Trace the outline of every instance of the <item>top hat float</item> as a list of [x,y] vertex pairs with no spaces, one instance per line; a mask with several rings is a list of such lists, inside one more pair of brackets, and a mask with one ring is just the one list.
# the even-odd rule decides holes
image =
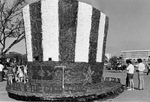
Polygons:
[[[26,39],[26,48],[28,63],[27,62],[28,70],[28,82],[24,84],[20,82],[7,85],[7,90],[9,94],[24,96],[26,96],[32,100],[34,96],[39,101],[39,99],[46,100],[51,100],[69,97],[78,97],[87,96],[95,93],[99,90],[97,86],[101,83],[103,71],[106,42],[108,28],[108,17],[97,9],[88,4],[74,0],[42,0],[37,2],[27,5],[23,9],[23,13],[25,29]],[[94,92],[92,89],[95,85]]]

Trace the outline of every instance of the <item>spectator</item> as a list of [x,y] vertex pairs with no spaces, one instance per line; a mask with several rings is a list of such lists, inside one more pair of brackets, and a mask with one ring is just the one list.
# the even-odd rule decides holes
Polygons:
[[150,70],[150,56],[148,58],[147,69],[148,71],[147,72],[147,76],[149,74]]
[[19,82],[23,82],[24,80],[24,74],[23,70],[24,72],[23,66],[18,66],[18,70],[19,78]]
[[133,66],[131,61],[130,60],[126,60],[126,62],[128,66],[126,70],[127,70],[127,74],[126,83],[128,90],[134,90],[134,83],[133,79],[134,73],[134,66]]
[[9,63],[7,66],[8,72],[7,73],[8,79],[8,83],[11,84],[13,83],[13,78],[14,76],[13,69],[10,65]]
[[4,81],[3,80],[3,71],[4,67],[1,61],[0,62],[0,82]]
[[137,59],[138,63],[139,63],[138,66],[138,71],[137,69],[138,75],[138,89],[140,90],[144,90],[144,75],[145,65],[146,64],[142,63],[142,59]]

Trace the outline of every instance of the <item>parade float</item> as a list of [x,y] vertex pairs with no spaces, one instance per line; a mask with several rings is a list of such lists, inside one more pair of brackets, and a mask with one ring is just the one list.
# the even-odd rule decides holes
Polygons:
[[88,4],[74,0],[43,0],[27,5],[23,9],[23,13],[25,29],[26,39],[26,48],[28,63],[27,62],[28,72],[28,83],[16,82],[12,84],[7,84],[6,89],[9,96],[16,99],[25,100],[52,100],[50,101],[59,100],[66,100],[87,101],[97,99],[107,94],[113,94],[116,92],[113,90],[117,90],[117,92],[122,92],[121,88],[122,86],[119,78],[103,78],[104,54],[105,56],[106,41],[108,29],[109,22],[108,17],[97,9]]

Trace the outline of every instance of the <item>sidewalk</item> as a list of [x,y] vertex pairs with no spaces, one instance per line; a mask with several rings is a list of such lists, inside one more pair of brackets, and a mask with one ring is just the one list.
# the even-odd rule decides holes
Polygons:
[[[141,91],[139,90],[130,91],[126,90],[115,98],[113,99],[109,99],[106,101],[103,102],[128,102],[126,101],[131,102],[150,102],[150,75],[146,75],[146,73],[144,77],[145,81],[145,89]],[[11,98],[9,98],[5,89],[6,83],[6,81],[2,82],[0,82],[0,101],[9,101],[13,102],[18,100],[16,100]],[[125,84],[126,73],[120,73],[110,72],[106,71],[105,73],[104,71],[104,77],[108,76],[113,77],[121,78],[121,83],[124,84]],[[136,89],[137,87],[137,82],[138,84],[137,76],[137,72],[134,76],[134,81]],[[93,101],[96,102],[101,102],[99,101]]]
[[13,102],[17,100],[10,98],[9,97],[6,90],[5,91],[5,87],[7,82],[5,81],[1,82],[0,83],[0,101],[6,101],[9,102],[7,101]]

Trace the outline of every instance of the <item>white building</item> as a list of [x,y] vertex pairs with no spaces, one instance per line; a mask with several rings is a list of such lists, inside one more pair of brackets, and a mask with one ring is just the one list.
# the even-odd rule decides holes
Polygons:
[[121,51],[124,61],[127,59],[131,59],[133,61],[137,61],[138,58],[140,58],[144,61],[147,61],[149,56],[150,56],[150,50],[128,50],[124,51]]

